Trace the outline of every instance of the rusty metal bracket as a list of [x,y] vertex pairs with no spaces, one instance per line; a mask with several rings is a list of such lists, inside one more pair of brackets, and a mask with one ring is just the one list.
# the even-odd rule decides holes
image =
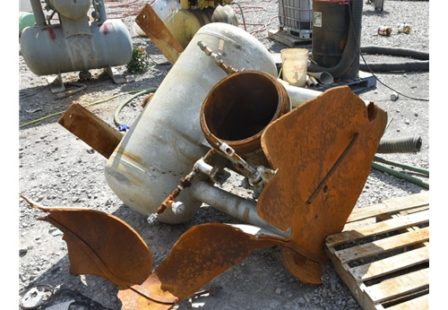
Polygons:
[[110,126],[94,114],[78,103],[73,103],[68,108],[58,122],[61,125],[106,158],[108,159],[122,139],[122,134]]
[[180,54],[184,49],[159,17],[150,4],[146,4],[139,14],[136,18],[136,22],[145,33],[158,48],[162,51],[165,56],[170,62],[172,64],[176,61]]

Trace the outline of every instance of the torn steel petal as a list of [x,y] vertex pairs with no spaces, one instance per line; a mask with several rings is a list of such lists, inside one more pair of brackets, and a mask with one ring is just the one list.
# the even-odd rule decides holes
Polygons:
[[[353,93],[349,87],[337,87],[327,91],[315,99],[308,101],[300,107],[271,123],[264,132],[261,139],[262,148],[271,164],[278,172],[266,186],[261,194],[257,204],[257,211],[264,220],[283,230],[292,229],[291,246],[300,249],[300,253],[307,253],[308,258],[319,261],[324,259],[323,242],[327,235],[341,231],[362,190],[370,170],[370,165],[387,122],[387,114],[372,104],[366,105],[363,100]],[[304,276],[298,278],[305,282],[313,282],[316,278]]]
[[31,206],[49,214],[41,219],[49,222],[64,232],[64,239],[67,243],[70,265],[70,272],[75,275],[90,274],[101,276],[107,279],[122,288],[142,283],[150,274],[152,270],[152,254],[144,241],[135,230],[119,218],[101,211],[77,208],[46,208],[27,198],[23,197]]
[[189,297],[211,280],[231,267],[239,263],[256,249],[268,247],[275,245],[275,241],[257,237],[245,233],[239,229],[225,224],[212,223],[194,226],[181,236],[181,238],[174,245],[169,254],[156,270],[156,272],[162,284],[162,289],[167,290],[174,295],[182,299]]

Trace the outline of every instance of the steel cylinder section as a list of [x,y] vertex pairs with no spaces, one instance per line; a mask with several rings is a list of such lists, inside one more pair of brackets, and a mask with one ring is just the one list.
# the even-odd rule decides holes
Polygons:
[[87,15],[88,12],[92,3],[92,0],[47,0],[47,2],[51,8],[58,12],[61,15],[65,17],[70,19],[75,20],[79,19]]
[[[212,87],[226,76],[223,70],[216,65],[214,60],[201,51],[197,42],[202,41],[213,50],[219,52],[226,63],[238,69],[254,69],[266,72],[274,77],[277,73],[273,57],[259,41],[240,28],[225,23],[211,23],[200,29],[180,56],[159,87],[149,104],[130,129],[109,159],[105,171],[107,183],[125,204],[143,214],[155,213],[161,203],[182,177],[191,170],[195,162],[207,152],[206,142],[199,123],[199,113],[203,102]],[[177,199],[185,204],[185,212],[176,215],[169,209],[159,216],[160,222],[177,223],[188,221],[200,206],[201,202],[194,199],[187,187]]]
[[67,37],[60,25],[39,27],[30,27],[25,29],[20,37],[21,52],[26,63],[32,72],[38,75],[44,75],[86,70],[121,65],[128,63],[132,56],[132,43],[130,35],[125,25],[119,20],[107,20],[101,25],[94,23],[89,26],[91,34],[75,34]]
[[260,149],[260,137],[264,128],[272,121],[276,119],[290,110],[290,104],[288,95],[284,87],[274,78],[270,75],[262,72],[246,70],[231,75],[218,83],[214,86],[205,100],[200,112],[200,124],[207,140],[213,135],[233,148],[240,155],[244,155]]
[[328,71],[336,78],[353,78],[357,77],[359,68],[359,53],[361,38],[362,10],[363,4],[363,0],[313,0],[313,26],[312,49],[313,59],[320,68],[310,69],[315,72],[320,71]]

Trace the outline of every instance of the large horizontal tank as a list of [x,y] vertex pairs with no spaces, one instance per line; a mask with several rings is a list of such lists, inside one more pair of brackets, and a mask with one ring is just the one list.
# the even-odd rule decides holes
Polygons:
[[131,60],[132,54],[132,41],[126,26],[119,20],[107,20],[101,24],[93,23],[85,30],[69,34],[60,25],[48,26],[38,26],[25,28],[20,38],[21,52],[25,61],[32,72],[38,75],[44,75],[62,73],[76,71],[82,71],[126,64]]

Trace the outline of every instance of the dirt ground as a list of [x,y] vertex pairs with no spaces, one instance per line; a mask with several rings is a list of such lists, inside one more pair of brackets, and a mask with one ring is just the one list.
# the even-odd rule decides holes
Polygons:
[[[149,224],[146,219],[123,204],[106,184],[104,173],[105,159],[63,128],[57,123],[58,115],[41,122],[20,128],[19,137],[19,172],[20,192],[46,206],[94,208],[117,215],[136,229],[153,250],[155,267],[166,256],[167,252],[182,233],[193,225],[208,222],[236,222],[229,217],[210,207],[202,207],[189,223],[173,226],[156,222]],[[282,266],[278,249],[259,250],[243,262],[212,281],[210,285],[220,288],[215,294],[185,301],[179,305],[179,309],[199,308],[211,309],[361,309],[328,262],[325,266],[322,286],[305,285],[295,280]],[[62,302],[76,301],[70,309],[120,309],[120,303],[116,296],[117,290],[112,284],[96,276],[70,276],[67,249],[61,232],[45,222],[35,220],[41,213],[27,207],[23,200],[19,200],[20,220],[19,234],[20,240],[19,262],[20,296],[32,287],[47,285],[60,290],[42,310]],[[31,73],[20,55],[19,60],[20,79],[19,84],[20,124],[66,109],[74,101],[89,103],[133,90],[158,86],[171,67],[148,39],[134,37],[134,43],[145,48],[150,57],[151,67],[144,75],[127,74],[125,66],[117,67],[118,71],[127,77],[128,82],[120,85],[114,84],[98,70],[92,70],[93,79],[86,82],[86,89],[68,98],[58,99],[51,93],[45,77]],[[428,52],[429,46],[429,1],[385,1],[383,13],[374,12],[373,6],[364,5],[362,32],[362,46],[381,46],[410,48]],[[428,119],[429,102],[412,100],[400,95],[396,102],[389,99],[393,91],[377,82],[377,88],[361,95],[363,99],[371,100],[388,112],[390,120],[384,138],[396,138],[410,136],[421,136],[424,144],[418,154],[393,154],[382,156],[388,159],[425,168],[429,167],[428,152],[429,148]],[[274,53],[286,46],[267,39],[267,29],[277,29],[278,1],[238,1],[244,9],[248,29]],[[373,169],[356,206],[362,207],[377,203],[385,199],[421,192],[422,188]],[[429,98],[429,73],[410,73],[405,74],[378,74],[379,79],[385,84],[411,97]],[[91,111],[112,125],[113,114],[117,106],[131,95],[126,95],[92,107]],[[413,27],[410,35],[393,33],[389,38],[376,35],[378,26],[387,25],[394,28],[405,21]],[[130,125],[143,109],[141,105],[143,98],[137,98],[123,111],[122,118]],[[390,57],[366,56],[367,62],[403,60]],[[65,82],[77,82],[78,72],[63,74]],[[125,19],[126,25],[132,25],[132,16]]]

